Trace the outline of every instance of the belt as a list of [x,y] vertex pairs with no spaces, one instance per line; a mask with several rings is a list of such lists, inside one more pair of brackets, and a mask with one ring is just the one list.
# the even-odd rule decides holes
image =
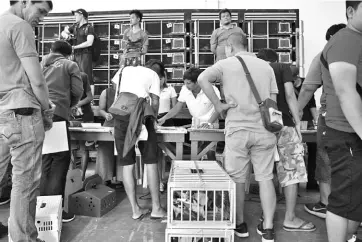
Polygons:
[[33,108],[17,108],[19,109],[15,109],[13,110],[15,114],[25,116],[31,116],[34,112],[35,109]]

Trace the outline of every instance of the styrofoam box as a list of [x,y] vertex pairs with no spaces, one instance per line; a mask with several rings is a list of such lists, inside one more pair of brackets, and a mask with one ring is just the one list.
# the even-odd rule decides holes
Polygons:
[[35,224],[38,231],[38,238],[47,242],[59,242],[61,234],[62,226],[62,196],[37,196],[36,215]]
[[196,241],[205,242],[234,242],[234,230],[228,230],[206,229],[166,229],[165,238],[166,236],[165,241],[168,242],[192,242]]
[[236,225],[235,215],[235,183],[230,177],[216,161],[188,161],[183,160],[179,161],[173,161],[168,181],[167,206],[167,228],[195,228],[230,229],[234,229]]

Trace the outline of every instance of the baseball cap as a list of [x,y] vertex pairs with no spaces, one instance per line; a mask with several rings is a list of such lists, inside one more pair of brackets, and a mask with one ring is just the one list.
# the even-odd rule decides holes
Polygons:
[[79,9],[72,11],[73,16],[76,12],[77,13],[82,14],[85,18],[89,18],[87,17],[89,16],[87,11],[83,9]]

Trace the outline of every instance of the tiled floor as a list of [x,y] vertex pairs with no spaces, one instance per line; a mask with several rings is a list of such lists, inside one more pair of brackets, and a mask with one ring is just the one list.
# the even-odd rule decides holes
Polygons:
[[[135,221],[131,219],[130,205],[123,191],[117,189],[117,199],[119,204],[110,212],[101,218],[82,217],[78,216],[73,222],[63,225],[63,229],[61,238],[61,242],[156,242],[161,242],[165,241],[165,232],[166,224],[159,221],[152,220],[147,216],[141,221]],[[285,232],[282,227],[285,205],[283,199],[278,202],[275,221],[276,235],[276,241],[281,242],[327,242],[326,227],[323,220],[308,214],[303,209],[303,203],[308,202],[316,202],[319,194],[307,192],[301,190],[297,208],[297,214],[303,218],[312,221],[317,227],[317,231],[308,233],[296,232]],[[246,210],[246,218],[249,228],[250,237],[246,239],[235,238],[235,242],[249,241],[252,242],[261,241],[260,237],[256,232],[256,228],[261,213],[260,204],[256,195],[251,195],[247,197],[245,212]],[[6,222],[9,214],[9,205],[0,207],[0,222]],[[140,200],[141,206],[150,207],[149,200]],[[163,193],[162,200],[165,206],[167,196]],[[139,189],[140,196],[147,191]],[[362,229],[358,232],[362,237]],[[2,239],[0,242],[4,242],[8,239]]]

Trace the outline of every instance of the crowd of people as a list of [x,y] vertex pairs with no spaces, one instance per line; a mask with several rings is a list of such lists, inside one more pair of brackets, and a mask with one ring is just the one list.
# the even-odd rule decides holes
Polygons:
[[[192,117],[191,127],[218,129],[220,119],[225,119],[225,133],[224,168],[236,184],[236,236],[244,238],[249,237],[249,230],[244,216],[245,182],[252,168],[259,186],[262,211],[259,224],[256,229],[263,242],[275,242],[274,216],[276,208],[276,194],[273,181],[274,167],[286,199],[285,215],[282,226],[285,231],[311,232],[317,230],[315,225],[296,214],[299,183],[307,183],[319,186],[320,200],[317,204],[304,204],[305,211],[321,218],[325,218],[329,242],[361,241],[356,234],[362,219],[362,152],[362,96],[362,6],[361,1],[346,1],[347,24],[337,24],[330,27],[326,34],[327,44],[313,60],[304,82],[298,77],[296,68],[287,64],[278,62],[278,53],[272,49],[262,49],[256,54],[248,51],[248,38],[242,29],[231,24],[231,13],[227,8],[219,11],[220,27],[213,32],[210,43],[211,49],[216,56],[216,63],[203,71],[196,67],[191,67],[184,72],[183,79],[184,84],[178,96],[173,87],[167,84],[167,75],[164,64],[160,60],[151,59],[142,66],[141,61],[148,49],[148,35],[141,28],[142,14],[138,9],[130,12],[130,28],[124,33],[125,49],[120,62],[120,68],[112,80],[111,86],[100,94],[98,112],[105,120],[103,127],[114,127],[115,146],[118,155],[114,156],[114,142],[98,141],[96,171],[106,184],[110,184],[113,177],[122,182],[132,209],[132,219],[139,220],[149,213],[152,219],[163,219],[168,215],[161,205],[159,192],[162,187],[159,164],[162,153],[157,146],[157,126],[174,126],[173,119],[186,105]],[[25,241],[40,242],[35,225],[36,196],[64,195],[67,174],[71,163],[71,153],[69,129],[70,120],[79,118],[84,122],[95,122],[91,104],[94,92],[92,47],[96,37],[93,27],[88,21],[89,13],[82,8],[71,12],[75,17],[75,24],[65,28],[61,35],[63,39],[52,42],[51,52],[39,62],[33,30],[53,8],[53,1],[10,1],[10,9],[0,15],[0,49],[3,57],[0,61],[0,205],[10,202],[10,214],[7,226],[0,224],[0,236],[8,235],[15,242]],[[66,122],[69,151],[42,155],[42,149],[45,133],[52,128],[53,122]],[[140,206],[137,199],[134,172],[136,160],[135,147],[137,143],[147,172],[147,181],[152,201],[152,210]],[[310,112],[312,128],[317,122],[316,169],[306,166],[301,128],[306,112]],[[276,102],[284,126],[277,132],[270,132],[263,121],[259,103],[253,85],[262,100],[270,99]],[[315,113],[314,92],[323,86],[319,116]],[[71,222],[76,216],[63,210],[63,222]],[[137,142],[144,125],[148,133],[147,140]],[[5,192],[10,175],[12,181],[11,198]],[[209,159],[215,160],[215,148],[207,154]],[[87,149],[82,156],[83,163],[90,159]],[[85,146],[91,146],[95,141],[88,141]],[[220,83],[220,90],[216,87],[214,83]]]

